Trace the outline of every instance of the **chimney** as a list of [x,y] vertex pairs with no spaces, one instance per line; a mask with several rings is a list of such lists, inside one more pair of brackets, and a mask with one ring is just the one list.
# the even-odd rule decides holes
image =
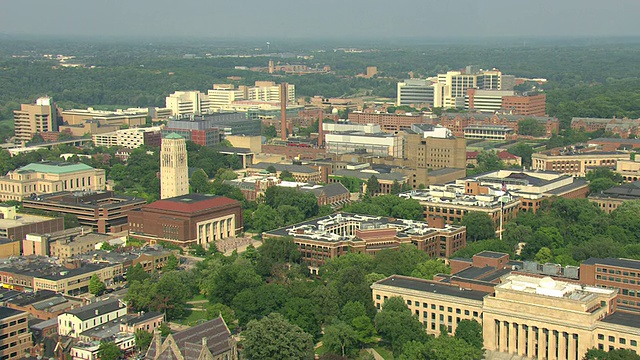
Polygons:
[[323,117],[324,113],[322,110],[320,113],[318,124],[318,141],[317,139],[318,148],[324,147],[323,146],[324,139],[323,126]]
[[288,97],[287,94],[287,83],[281,83],[280,95],[281,111],[281,139],[286,141],[287,137],[286,111]]
[[159,354],[162,343],[162,337],[159,328],[155,328],[157,329],[154,329],[154,338],[156,346],[156,354]]
[[207,339],[206,337],[202,337],[202,345],[203,347],[207,347]]

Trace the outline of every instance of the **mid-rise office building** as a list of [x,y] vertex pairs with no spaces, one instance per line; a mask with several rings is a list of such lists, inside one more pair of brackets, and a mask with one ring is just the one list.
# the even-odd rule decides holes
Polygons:
[[7,307],[0,307],[0,356],[4,359],[22,359],[29,355],[33,344],[32,338],[28,328],[28,312],[15,310]]
[[[127,196],[118,195],[111,191],[83,192],[67,192],[69,191],[24,198],[23,201],[23,206],[27,209],[41,210],[55,212],[61,214],[71,214],[76,216],[80,225],[92,228],[94,232],[105,233],[109,233],[122,231],[127,229],[127,220],[128,212],[139,208],[147,202],[144,199]],[[62,230],[61,228],[56,230],[32,231],[30,232],[43,233]]]
[[411,129],[405,131],[402,135],[404,139],[404,153],[402,157],[409,160],[409,163],[418,168],[429,168],[433,169],[448,168],[466,168],[466,140],[463,138],[457,138],[450,136],[450,132],[442,131],[437,130],[446,130],[446,128],[433,126],[428,124],[412,125]]
[[187,140],[189,140],[203,146],[214,146],[219,144],[221,136],[225,134],[230,135],[260,135],[260,128],[259,123],[254,120],[247,119],[246,114],[238,112],[221,112],[203,115],[188,115],[171,118],[163,130],[163,136],[173,133],[183,136]]
[[61,191],[91,191],[104,190],[106,185],[105,169],[95,169],[88,165],[81,163],[74,164],[65,162],[54,162],[46,161],[38,163],[32,163],[10,172],[5,176],[0,177],[0,199],[5,201],[9,200],[22,201],[25,197],[36,196],[43,194],[48,194]]
[[219,111],[223,109],[227,109],[233,102],[247,99],[247,86],[241,86],[237,88],[232,84],[213,84],[213,89],[210,89],[206,92],[209,98],[210,108],[214,111]]
[[511,140],[517,138],[517,136],[512,128],[502,125],[472,125],[464,128],[464,138],[467,139],[497,140]]
[[[254,86],[247,89],[247,100],[268,101],[275,101],[279,102],[281,98],[281,85],[271,81],[256,81]],[[295,84],[287,84],[286,88],[287,93],[286,96],[287,102],[291,103],[295,103]]]
[[512,195],[506,194],[501,190],[488,187],[479,188],[477,183],[467,182],[462,186],[458,184],[432,185],[424,189],[418,189],[399,194],[400,197],[418,200],[423,207],[425,218],[436,216],[443,217],[446,223],[450,224],[459,223],[466,214],[473,211],[487,213],[498,229],[502,216],[502,222],[507,222],[516,217],[520,207],[521,202],[520,198]]
[[25,142],[31,140],[36,133],[42,133],[58,131],[58,126],[61,121],[59,111],[56,105],[51,98],[47,97],[37,98],[35,104],[21,104],[21,110],[14,110],[14,127],[16,140]]
[[114,146],[123,147],[131,149],[137,148],[143,145],[158,147],[161,143],[161,133],[162,127],[153,127],[149,128],[135,128],[118,130],[111,132],[100,134],[93,134],[92,137],[95,146],[111,147]]
[[618,160],[630,160],[631,154],[627,152],[612,152],[600,151],[594,147],[583,148],[571,147],[566,148],[559,148],[532,154],[532,170],[556,171],[573,176],[584,177],[591,169],[599,167],[606,167],[615,170],[616,166]]
[[369,134],[357,131],[343,132],[326,134],[324,140],[326,152],[336,154],[360,152],[364,152],[378,156],[387,157],[402,158],[404,153],[403,146],[403,141],[401,136],[396,134],[383,133]]
[[546,112],[546,94],[530,93],[519,95],[510,90],[488,90],[468,89],[465,98],[465,109],[486,112],[504,111],[510,114],[528,116],[545,116]]
[[528,93],[520,96],[516,95],[510,96],[504,96],[502,99],[502,109],[512,114],[527,116],[540,116],[542,117],[546,115],[546,94],[534,93]]
[[396,106],[420,105],[424,105],[432,107],[442,107],[444,99],[444,91],[445,85],[425,79],[408,79],[397,83],[397,93]]
[[434,217],[425,222],[376,216],[363,215],[346,213],[335,214],[277,229],[264,234],[264,238],[274,238],[292,236],[302,255],[303,261],[308,264],[311,270],[317,273],[318,268],[328,260],[350,252],[373,254],[385,249],[396,249],[402,244],[413,244],[433,257],[449,257],[456,251],[466,247],[466,228],[462,226],[450,225],[445,225],[443,219]]
[[505,126],[513,130],[516,135],[519,130],[519,122],[525,119],[535,119],[539,124],[545,128],[545,132],[544,137],[551,137],[554,133],[557,134],[559,130],[559,121],[557,118],[542,116],[534,116],[514,115],[498,113],[494,114],[472,113],[444,113],[440,119],[440,123],[452,131],[454,136],[460,137],[464,136],[466,128],[472,126]]
[[205,94],[199,91],[177,91],[167,96],[165,102],[165,107],[171,109],[172,116],[178,116],[194,114],[205,114],[211,112],[211,107],[209,97]]
[[64,125],[68,125],[72,126],[77,125],[81,125],[89,121],[92,121],[101,125],[102,126],[121,126],[136,127],[143,126],[146,122],[148,111],[132,109],[128,110],[105,111],[89,108],[87,109],[76,109],[62,110],[61,115]]
[[369,112],[356,111],[348,113],[348,118],[351,123],[368,124],[373,124],[380,125],[383,132],[396,133],[406,129],[410,129],[413,124],[418,124],[426,122],[423,115],[419,114],[395,114],[376,112]]

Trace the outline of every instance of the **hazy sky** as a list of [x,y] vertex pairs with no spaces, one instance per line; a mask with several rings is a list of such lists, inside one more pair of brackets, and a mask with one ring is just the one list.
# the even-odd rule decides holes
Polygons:
[[427,38],[497,36],[640,36],[640,0],[381,0],[83,0],[0,0],[0,34],[29,34],[103,36],[133,36],[138,37],[161,36],[231,38],[370,38],[422,37]]

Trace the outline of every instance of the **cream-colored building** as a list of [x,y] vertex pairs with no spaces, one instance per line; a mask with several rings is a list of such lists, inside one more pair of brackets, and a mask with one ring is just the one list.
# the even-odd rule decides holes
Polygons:
[[186,141],[182,136],[172,133],[162,139],[160,160],[161,190],[161,199],[171,198],[189,194],[189,183],[187,159]]
[[634,158],[629,160],[617,160],[615,172],[619,174],[623,177],[623,180],[629,182],[636,181],[640,180],[640,160]]
[[127,314],[127,307],[117,299],[114,298],[100,301],[71,310],[58,316],[58,335],[76,338],[84,331],[98,327]]
[[109,111],[97,110],[93,108],[89,108],[85,109],[75,109],[63,110],[61,113],[62,119],[65,125],[79,125],[93,119],[102,125],[119,126],[125,125],[129,127],[137,127],[145,124],[146,122],[147,113],[129,110],[123,110]]
[[[281,86],[271,81],[256,81],[254,86],[247,89],[247,100],[268,101],[280,101]],[[287,84],[287,103],[295,103],[295,85],[291,84]]]
[[213,111],[219,111],[223,109],[227,109],[234,101],[246,100],[247,96],[247,86],[240,86],[237,88],[232,84],[214,84],[212,89],[208,90],[207,93],[209,99],[210,107]]
[[502,90],[502,74],[498,69],[488,70],[483,70],[473,66],[467,66],[464,71],[450,71],[446,73],[437,75],[437,83],[442,84],[442,95],[443,107],[448,108],[462,108],[464,105],[464,100],[468,89],[493,90]]
[[510,273],[502,277],[492,293],[471,289],[475,286],[473,282],[456,285],[395,275],[379,281],[371,285],[374,304],[379,310],[387,299],[394,296],[402,297],[410,310],[425,324],[428,333],[438,336],[440,326],[446,327],[450,334],[455,333],[456,326],[463,319],[477,320],[483,327],[484,346],[490,358],[546,359],[553,360],[581,360],[588,349],[595,348],[608,351],[613,349],[624,348],[639,352],[638,343],[640,339],[640,314],[633,312],[628,312],[616,309],[617,289],[594,287],[556,280],[549,277],[540,277]]
[[254,153],[257,154],[262,152],[262,136],[230,135],[226,135],[225,139],[229,141],[233,147],[250,149],[249,150]]
[[145,144],[145,134],[151,132],[161,132],[163,127],[161,126],[156,126],[156,127],[124,129],[102,134],[95,134],[91,137],[96,146],[102,146],[107,147],[118,146],[133,149],[137,148]]
[[54,274],[41,274],[33,276],[33,291],[44,290],[49,290],[67,295],[75,296],[80,294],[87,293],[91,277],[95,274],[104,282],[109,284],[112,283],[114,278],[123,275],[123,265],[119,263],[105,265],[87,264],[75,269],[64,269]]
[[10,172],[5,176],[0,177],[0,200],[4,201],[11,200],[22,201],[24,197],[27,197],[33,194],[39,195],[53,193],[63,191],[93,191],[104,190],[106,182],[104,169],[95,169],[85,164],[81,163],[76,164],[61,162],[42,162],[40,163],[32,163],[23,167]]
[[195,114],[199,115],[209,113],[211,110],[209,96],[199,91],[177,91],[167,97],[166,98],[166,108],[171,109],[172,116],[178,116],[191,114]]
[[29,141],[37,133],[58,131],[58,125],[59,119],[58,110],[51,98],[47,97],[37,98],[35,104],[21,104],[21,110],[14,110],[14,127],[16,140],[21,141]]
[[574,176],[584,177],[590,169],[598,167],[608,167],[614,170],[617,165],[617,161],[630,159],[631,154],[622,152],[586,151],[582,152],[573,150],[561,151],[556,149],[532,154],[532,170],[548,170],[555,171]]

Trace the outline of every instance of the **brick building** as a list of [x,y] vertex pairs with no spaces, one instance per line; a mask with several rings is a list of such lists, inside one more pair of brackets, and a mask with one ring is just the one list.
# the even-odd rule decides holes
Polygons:
[[517,136],[519,128],[518,122],[525,119],[534,119],[545,128],[545,133],[544,137],[550,137],[555,133],[559,133],[559,121],[557,118],[544,116],[530,116],[502,114],[470,113],[444,113],[439,120],[441,125],[445,126],[452,131],[454,136],[461,137],[465,135],[465,128],[472,126],[504,126],[512,130]]
[[146,203],[144,199],[120,195],[115,194],[113,191],[100,191],[96,192],[75,193],[73,192],[60,192],[38,196],[33,198],[25,198],[22,206],[26,209],[32,209],[56,212],[62,214],[71,214],[76,216],[80,225],[90,227],[96,232],[102,233],[119,232],[127,229],[127,217],[129,212],[133,210],[140,209],[142,205]]
[[355,111],[348,114],[348,118],[352,123],[367,124],[379,124],[383,132],[392,133],[399,132],[406,129],[410,129],[412,124],[431,122],[425,120],[424,116],[420,114],[395,114],[376,112],[367,112]]
[[528,116],[545,116],[546,112],[546,95],[536,93],[524,96],[504,96],[502,99],[502,108],[514,114]]
[[207,247],[211,243],[217,240],[236,236],[243,230],[243,223],[241,203],[235,200],[220,196],[197,194],[189,194],[181,196],[160,200],[144,206],[140,209],[129,213],[129,224],[131,236],[150,241],[167,241],[183,246],[197,244]]
[[37,232],[50,232],[62,230],[64,227],[64,219],[61,217],[56,218],[19,213],[16,212],[15,207],[0,203],[0,238],[6,238],[12,241],[20,242],[25,238],[27,234]]

